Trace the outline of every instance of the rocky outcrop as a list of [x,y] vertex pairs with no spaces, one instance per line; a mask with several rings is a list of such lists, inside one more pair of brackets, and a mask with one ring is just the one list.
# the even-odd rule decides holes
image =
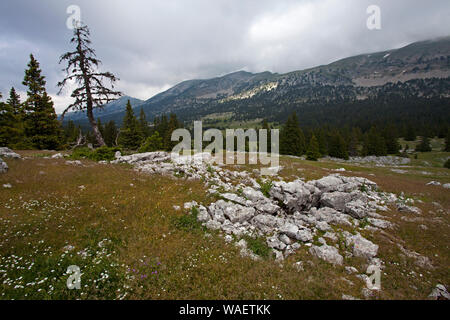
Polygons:
[[7,164],[0,158],[0,173],[5,173],[7,172],[9,168]]
[[14,152],[10,149],[6,147],[0,147],[0,157],[4,158],[21,159],[21,156],[18,154]]
[[441,284],[438,284],[432,291],[430,295],[428,297],[433,300],[450,300],[450,294],[445,286]]
[[338,249],[334,247],[326,245],[321,245],[323,246],[313,246],[310,248],[310,252],[313,256],[314,255],[323,260],[336,265],[343,265],[343,258],[339,253]]
[[352,248],[352,252],[354,256],[358,257],[365,258],[369,261],[376,257],[379,247],[375,244],[368,240],[364,238],[358,233],[357,235],[353,235],[348,232],[344,232],[345,239],[346,243],[346,246]]
[[[246,171],[233,171],[211,164],[211,154],[198,154],[194,156],[180,156],[172,157],[166,152],[154,152],[125,156],[117,153],[115,163],[130,163],[138,170],[146,173],[170,175],[182,179],[202,179],[210,194],[214,194],[221,199],[206,206],[192,202],[184,204],[184,209],[190,211],[193,207],[197,207],[197,218],[206,228],[223,232],[228,242],[233,241],[233,236],[239,238],[244,236],[264,238],[279,262],[303,246],[309,247],[310,253],[328,262],[338,265],[344,264],[343,255],[362,257],[370,261],[377,256],[378,246],[357,233],[353,234],[342,232],[348,251],[340,252],[338,242],[342,236],[338,236],[333,229],[343,227],[358,228],[360,219],[366,219],[373,230],[389,228],[393,225],[375,212],[379,210],[385,211],[388,204],[393,204],[398,200],[395,195],[379,192],[376,183],[364,178],[342,176],[336,173],[317,180],[306,182],[300,179],[289,182],[281,180],[271,182],[271,188],[264,193],[259,183]],[[244,243],[240,241],[241,255],[253,257]],[[325,235],[318,238],[319,233]]]
[[387,166],[394,166],[407,165],[412,161],[408,158],[399,157],[393,156],[383,156],[379,157],[375,156],[369,156],[365,157],[352,157],[348,160],[345,160],[337,158],[327,157],[323,159],[327,161],[332,161],[344,163],[371,164],[382,167]]

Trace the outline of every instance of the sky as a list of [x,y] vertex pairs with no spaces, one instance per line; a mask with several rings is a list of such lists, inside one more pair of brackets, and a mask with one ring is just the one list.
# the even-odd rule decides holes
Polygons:
[[[75,4],[80,9],[81,19],[91,30],[93,46],[102,64],[99,70],[112,72],[120,78],[116,88],[128,95],[145,100],[185,80],[210,78],[241,70],[256,72],[268,71],[282,73],[304,69],[332,62],[349,56],[398,48],[413,42],[450,35],[450,0],[442,0],[210,0],[0,0],[0,91],[5,99],[12,85],[25,98],[27,89],[21,84],[31,52],[39,62],[47,81],[47,91],[51,95],[58,113],[71,103],[70,88],[58,96],[56,83],[64,78],[63,65],[58,64],[60,55],[73,49],[69,42],[72,32],[66,25],[73,13],[67,9]],[[380,29],[370,30],[367,26],[367,21],[373,14],[366,11],[371,4],[380,7]]]

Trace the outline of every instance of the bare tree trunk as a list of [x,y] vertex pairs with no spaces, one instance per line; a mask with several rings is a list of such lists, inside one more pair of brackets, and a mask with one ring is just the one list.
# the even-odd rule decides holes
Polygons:
[[81,129],[79,135],[80,136],[78,136],[76,144],[70,149],[75,149],[77,147],[82,145],[83,143],[84,137],[81,132]]
[[78,44],[77,49],[80,56],[81,57],[80,62],[80,68],[83,75],[85,86],[87,101],[87,115],[90,123],[93,130],[94,135],[100,147],[107,146],[99,130],[93,114],[93,103],[90,84],[88,73],[87,69],[84,62],[85,60],[85,56],[81,47],[81,43],[80,30],[77,31]]
[[94,135],[100,147],[106,146],[106,144],[99,129],[98,128],[97,123],[94,118],[92,106],[89,107],[89,103],[90,104],[88,101],[87,115],[90,123],[93,130]]

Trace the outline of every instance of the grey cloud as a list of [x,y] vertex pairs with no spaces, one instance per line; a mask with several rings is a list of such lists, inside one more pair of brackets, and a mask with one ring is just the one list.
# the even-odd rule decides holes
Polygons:
[[[225,0],[167,1],[106,1],[5,0],[0,2],[0,90],[5,97],[11,85],[23,91],[22,80],[29,53],[33,52],[40,62],[47,79],[47,89],[53,96],[57,92],[56,84],[63,76],[57,63],[60,55],[71,48],[68,42],[72,33],[66,27],[66,8],[73,4],[80,6],[83,20],[91,27],[93,43],[98,55],[104,64],[102,68],[113,72],[123,80],[117,86],[127,94],[144,99],[181,81],[194,78],[207,78],[243,69],[254,72],[270,71],[281,73],[327,63],[347,56],[397,47],[419,40],[448,35],[450,28],[450,4],[448,0],[434,0],[430,3],[419,0],[315,0],[272,0],[236,1]],[[372,4],[380,5],[382,12],[382,31],[369,31],[366,27],[366,8]],[[54,99],[59,112],[70,99],[64,96]]]

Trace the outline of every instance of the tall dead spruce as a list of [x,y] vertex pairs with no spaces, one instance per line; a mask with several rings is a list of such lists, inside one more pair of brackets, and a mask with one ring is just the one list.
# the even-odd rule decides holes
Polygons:
[[[73,82],[78,86],[72,93],[71,97],[75,99],[75,102],[65,109],[61,117],[61,123],[66,113],[70,110],[86,110],[88,119],[92,128],[97,141],[100,146],[106,146],[93,114],[93,108],[102,108],[103,105],[120,97],[122,93],[118,91],[114,91],[114,83],[119,79],[109,72],[99,72],[98,67],[101,61],[96,58],[95,52],[91,47],[90,32],[88,26],[84,25],[78,28],[74,28],[74,35],[70,42],[76,45],[76,50],[72,52],[68,52],[62,55],[60,59],[60,65],[63,61],[67,61],[67,66],[64,70],[67,74],[66,78],[58,84],[60,94],[66,85]],[[104,80],[109,80],[112,89],[107,88],[103,84]]]

